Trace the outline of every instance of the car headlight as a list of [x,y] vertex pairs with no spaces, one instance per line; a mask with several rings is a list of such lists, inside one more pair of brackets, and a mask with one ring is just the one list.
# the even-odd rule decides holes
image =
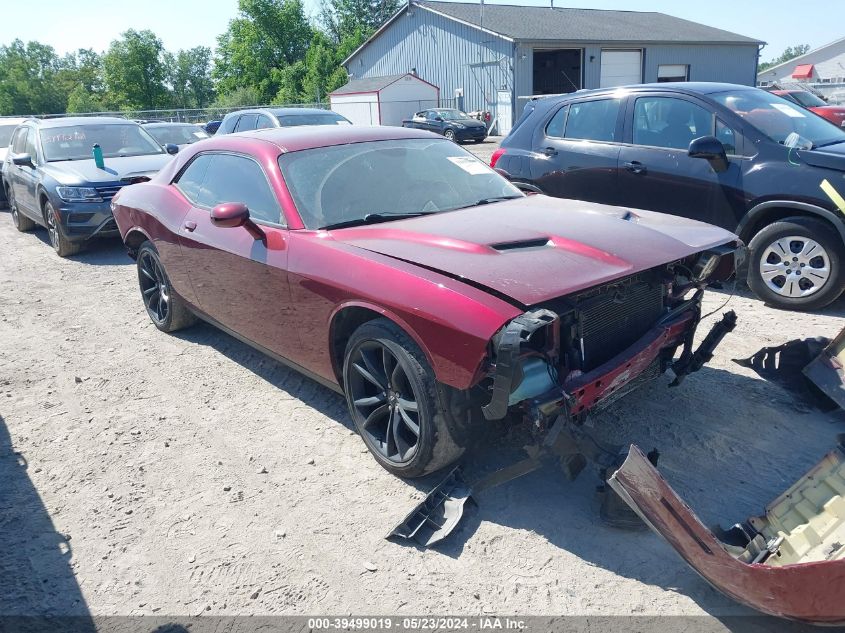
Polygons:
[[56,188],[57,193],[61,199],[67,202],[103,202],[102,197],[97,193],[96,189],[89,187],[67,187],[61,186]]

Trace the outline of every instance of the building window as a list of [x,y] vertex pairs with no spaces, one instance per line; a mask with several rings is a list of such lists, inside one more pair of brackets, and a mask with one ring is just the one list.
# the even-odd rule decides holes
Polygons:
[[658,82],[662,83],[667,82],[683,82],[689,80],[689,65],[659,65],[658,70]]

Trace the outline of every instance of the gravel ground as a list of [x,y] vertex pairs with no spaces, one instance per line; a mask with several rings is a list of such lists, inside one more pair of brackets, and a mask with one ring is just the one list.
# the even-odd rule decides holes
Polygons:
[[[142,309],[133,266],[117,242],[101,242],[82,255],[62,261],[48,247],[44,231],[20,235],[5,212],[0,213],[0,522],[0,614],[443,614],[742,614],[749,613],[709,587],[655,534],[608,529],[597,519],[596,474],[589,469],[572,483],[550,468],[482,494],[461,529],[441,548],[426,550],[389,543],[383,537],[429,489],[431,482],[409,483],[390,476],[375,463],[353,431],[342,398],[205,324],[171,337],[155,330]],[[630,396],[591,421],[593,431],[608,440],[662,450],[662,472],[706,522],[729,524],[754,513],[818,460],[845,428],[844,419],[805,408],[788,393],[730,362],[768,345],[814,335],[834,336],[845,324],[845,301],[817,314],[780,313],[741,293],[729,302],[741,321],[705,369],[670,391],[665,378]],[[469,478],[518,454],[518,440],[495,432],[468,455]],[[711,291],[705,307],[717,309],[729,295]]]

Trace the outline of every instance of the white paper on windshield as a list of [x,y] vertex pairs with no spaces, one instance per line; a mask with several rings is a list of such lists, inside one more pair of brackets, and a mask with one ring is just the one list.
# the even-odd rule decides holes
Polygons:
[[805,115],[797,109],[787,104],[772,104],[774,107],[788,116],[794,118],[805,118]]
[[488,174],[489,170],[487,166],[476,159],[471,157],[448,157],[449,160],[468,173],[472,175],[481,175]]
[[204,138],[208,138],[208,136],[206,133],[197,131],[192,133],[196,138],[202,139]]

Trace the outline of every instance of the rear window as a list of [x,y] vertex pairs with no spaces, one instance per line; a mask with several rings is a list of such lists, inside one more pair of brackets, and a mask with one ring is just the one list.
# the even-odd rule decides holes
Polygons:
[[603,99],[570,104],[564,136],[569,139],[573,139],[612,142],[619,140],[615,138],[618,118],[621,103],[621,99]]

